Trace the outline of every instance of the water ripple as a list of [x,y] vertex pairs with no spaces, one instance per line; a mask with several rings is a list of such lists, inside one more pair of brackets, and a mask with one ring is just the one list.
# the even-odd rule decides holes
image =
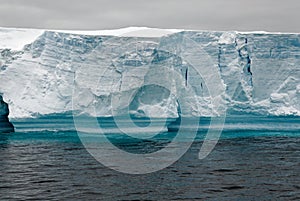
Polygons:
[[[30,133],[16,133],[12,135],[1,135],[0,152],[0,200],[26,200],[30,199],[41,200],[272,200],[300,200],[300,137],[264,136],[248,137],[240,137],[221,140],[213,152],[206,158],[202,160],[197,159],[199,149],[202,141],[195,142],[190,149],[181,159],[171,166],[158,172],[144,175],[128,175],[119,173],[109,169],[100,164],[91,157],[84,148],[75,132],[34,132]],[[138,148],[131,144],[133,150]],[[157,146],[161,146],[158,142]]]

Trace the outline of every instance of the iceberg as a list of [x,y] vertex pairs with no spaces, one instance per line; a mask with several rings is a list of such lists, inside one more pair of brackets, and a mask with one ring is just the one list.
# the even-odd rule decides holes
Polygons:
[[0,94],[0,133],[5,133],[14,132],[14,128],[12,124],[10,123],[8,119],[9,111],[7,103],[4,102],[2,97]]
[[94,31],[67,31],[0,28],[0,91],[3,95],[4,101],[9,104],[10,109],[9,118],[25,118],[38,117],[44,115],[68,113],[72,111],[77,114],[86,114],[99,117],[107,117],[128,114],[132,116],[141,117],[175,118],[179,115],[186,116],[219,116],[225,113],[235,115],[245,114],[285,116],[289,115],[300,116],[300,34],[253,32],[231,32],[155,29],[139,27],[131,27],[118,30]]

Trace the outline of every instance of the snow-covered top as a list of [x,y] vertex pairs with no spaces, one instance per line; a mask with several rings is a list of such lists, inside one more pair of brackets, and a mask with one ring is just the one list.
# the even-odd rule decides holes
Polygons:
[[32,42],[39,36],[44,32],[44,30],[34,29],[27,29],[7,28],[0,28],[0,49],[6,49],[19,50],[23,49],[24,45],[29,44]]
[[0,28],[0,48],[3,49],[21,50],[25,45],[31,43],[43,33],[46,31],[52,31],[64,33],[78,34],[87,35],[106,35],[117,36],[140,37],[159,37],[177,32],[184,31],[179,29],[163,29],[143,27],[128,27],[125,28],[110,30],[80,31],[82,30],[58,30],[38,29],[34,29],[12,28]]
[[[43,33],[46,31],[53,31],[57,32],[74,34],[89,35],[105,35],[118,36],[139,37],[161,37],[170,34],[185,31],[200,31],[198,30],[171,29],[164,29],[144,27],[130,27],[118,29],[106,30],[61,30],[39,29],[15,28],[0,28],[0,48],[3,49],[5,48],[15,50],[21,50],[26,44],[30,44]],[[246,34],[294,34],[292,33],[284,33],[276,32],[278,33],[273,33],[262,31],[243,32],[233,31],[228,31],[228,33],[232,33],[239,34],[237,33]],[[201,30],[207,32],[215,32],[217,31]]]
[[120,36],[139,37],[159,37],[170,34],[178,32],[183,31],[182,29],[161,29],[157,28],[139,27],[129,27],[125,28],[109,30],[99,30],[91,31],[71,30],[54,30],[58,32],[77,34],[88,35],[105,35]]

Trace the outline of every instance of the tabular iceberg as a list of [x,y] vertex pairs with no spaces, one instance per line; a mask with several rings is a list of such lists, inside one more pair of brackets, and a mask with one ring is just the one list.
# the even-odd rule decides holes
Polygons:
[[162,117],[193,116],[218,116],[225,112],[231,114],[286,115],[300,116],[300,34],[291,34],[252,32],[248,33],[236,32],[222,32],[202,31],[162,30],[163,34],[144,35],[134,34],[124,35],[125,31],[132,33],[142,28],[132,28],[110,32],[84,32],[14,29],[0,28],[0,36],[3,40],[0,44],[0,91],[3,95],[4,100],[9,104],[11,118],[22,118],[74,111],[79,114],[85,113],[94,116],[113,116],[129,113],[136,116]]

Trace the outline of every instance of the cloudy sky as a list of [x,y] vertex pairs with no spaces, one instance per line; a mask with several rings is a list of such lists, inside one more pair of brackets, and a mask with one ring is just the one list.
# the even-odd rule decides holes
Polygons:
[[179,28],[205,30],[236,30],[245,31],[260,30],[282,32],[300,32],[300,0],[51,0],[0,0],[0,26],[5,27],[20,27],[33,28],[89,30],[118,28],[130,26],[144,26],[162,28]]

